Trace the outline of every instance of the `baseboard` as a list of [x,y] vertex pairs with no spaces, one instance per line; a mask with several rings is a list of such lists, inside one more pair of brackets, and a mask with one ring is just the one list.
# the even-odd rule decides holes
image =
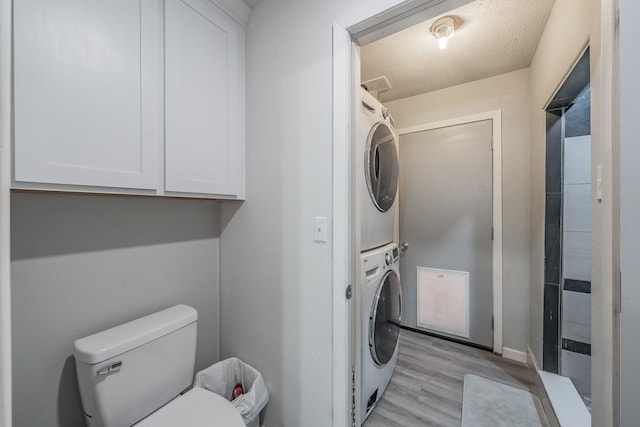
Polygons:
[[540,367],[537,360],[533,354],[530,347],[528,345],[527,350],[528,357],[527,364],[530,366],[528,367],[534,371],[532,372],[536,372],[540,370]]
[[527,363],[527,353],[520,351],[504,347],[503,346],[502,352],[502,356],[507,359],[515,361],[522,363]]
[[538,392],[538,396],[542,404],[542,408],[550,427],[561,427],[546,390],[539,374],[540,370],[537,360],[531,351],[530,347],[528,347],[528,359],[527,363],[529,367],[531,378],[532,378]]
[[400,327],[402,329],[421,334],[437,338],[464,345],[472,347],[491,352],[493,352],[492,348],[471,342],[445,335],[440,334],[433,332],[404,325],[401,324]]

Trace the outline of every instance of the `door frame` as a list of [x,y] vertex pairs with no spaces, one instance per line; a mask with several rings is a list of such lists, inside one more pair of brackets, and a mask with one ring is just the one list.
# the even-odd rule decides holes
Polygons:
[[[333,196],[333,314],[333,425],[351,425],[351,403],[358,405],[360,391],[351,389],[355,360],[351,358],[354,341],[350,333],[353,324],[349,307],[353,304],[344,299],[344,291],[349,284],[355,285],[358,274],[349,264],[355,261],[354,246],[354,220],[350,195],[352,180],[349,149],[353,122],[351,115],[356,105],[350,90],[355,78],[352,73],[352,47],[358,39],[365,43],[410,25],[452,10],[471,0],[378,0],[360,3],[336,19],[333,29],[332,54]],[[619,246],[619,234],[614,235],[610,228],[616,213],[611,200],[619,194],[612,169],[618,166],[614,151],[619,149],[617,111],[611,112],[620,103],[620,96],[614,85],[617,68],[619,27],[615,25],[620,9],[620,0],[602,0],[594,3],[595,18],[591,30],[592,40],[597,40],[600,62],[592,62],[592,76],[597,76],[591,84],[601,96],[594,101],[593,126],[600,130],[596,138],[604,154],[602,159],[604,188],[603,217],[600,224],[603,229],[603,248],[597,248],[603,260],[602,270],[597,276],[609,281],[614,275],[612,269],[619,269],[619,264],[610,256],[612,248]],[[595,331],[592,340],[601,344],[601,365],[609,368],[609,372],[619,373],[620,342],[611,336],[611,327],[618,321],[611,307],[614,293],[612,287],[604,287],[601,300],[593,302],[592,312],[603,318],[603,326]],[[609,376],[603,374],[597,377],[603,380],[593,397],[593,418],[609,421],[619,420],[619,382],[613,374]],[[531,324],[530,339],[534,330],[541,328],[542,324]],[[349,230],[347,235],[335,233],[339,230]],[[530,268],[543,268],[539,265]]]
[[[332,370],[333,395],[332,400],[333,426],[360,425],[360,383],[358,375],[360,364],[360,354],[358,343],[360,333],[359,314],[360,308],[356,302],[360,302],[358,286],[360,282],[359,255],[360,238],[357,220],[358,208],[356,201],[353,141],[355,134],[355,89],[360,76],[354,70],[358,43],[368,43],[471,2],[473,0],[379,0],[361,4],[336,20],[332,27],[332,220]],[[349,299],[345,298],[345,291],[351,286],[353,296]]]
[[11,320],[10,257],[10,192],[12,156],[11,146],[12,130],[12,31],[12,0],[0,0],[0,168],[0,427],[10,427],[12,423],[12,394],[11,351]]
[[[502,129],[502,110],[495,110],[466,116],[459,117],[398,129],[399,136],[442,128],[473,123],[490,119],[492,123],[492,213],[493,238],[492,245],[493,316],[494,320],[493,337],[493,352],[508,358],[523,361],[516,352],[510,352],[508,348],[503,354],[503,337],[502,312],[503,264],[502,237],[503,233],[502,226]],[[403,149],[400,144],[399,150]]]

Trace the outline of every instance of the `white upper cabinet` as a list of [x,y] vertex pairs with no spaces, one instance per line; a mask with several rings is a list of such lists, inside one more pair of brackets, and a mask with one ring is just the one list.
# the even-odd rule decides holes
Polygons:
[[166,163],[165,186],[167,191],[237,195],[242,191],[244,171],[242,159],[243,155],[242,132],[243,125],[242,86],[243,77],[241,44],[242,28],[223,13],[208,0],[167,0],[165,20],[166,120]]
[[63,184],[141,189],[157,189],[159,180],[159,153],[158,142],[162,137],[162,91],[161,10],[157,2],[125,0],[21,0],[14,2],[14,44],[15,180],[29,183]]
[[239,0],[20,0],[14,2],[14,188],[22,188],[240,199],[244,196],[244,26],[250,9]]

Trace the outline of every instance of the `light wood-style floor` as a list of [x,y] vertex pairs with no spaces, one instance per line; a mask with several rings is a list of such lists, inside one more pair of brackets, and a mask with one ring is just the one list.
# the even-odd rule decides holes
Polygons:
[[402,330],[401,334],[397,368],[389,386],[378,404],[363,426],[368,427],[415,427],[419,426],[460,427],[462,410],[463,383],[464,375],[470,373],[510,385],[537,394],[527,366],[516,362],[512,362],[490,352],[409,331]]

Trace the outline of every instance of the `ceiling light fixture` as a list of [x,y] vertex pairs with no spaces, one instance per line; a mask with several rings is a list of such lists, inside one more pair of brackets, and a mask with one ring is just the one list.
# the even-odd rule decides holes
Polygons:
[[445,49],[447,46],[448,39],[452,37],[454,33],[454,20],[452,16],[446,16],[436,20],[431,26],[430,31],[433,35],[438,41],[438,45],[440,49]]

